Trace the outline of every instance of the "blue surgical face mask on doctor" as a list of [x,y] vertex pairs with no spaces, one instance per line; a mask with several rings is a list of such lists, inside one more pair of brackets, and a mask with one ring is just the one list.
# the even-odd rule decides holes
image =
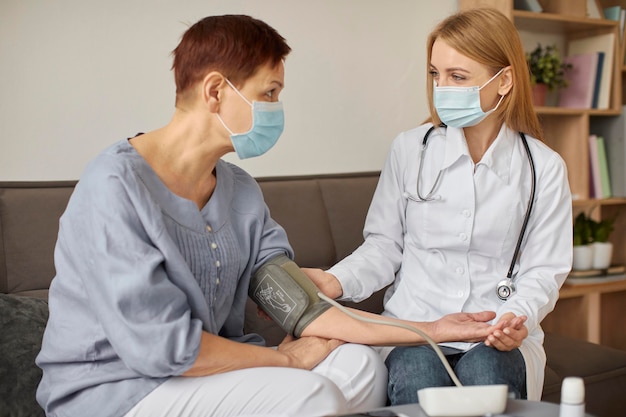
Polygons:
[[498,108],[504,96],[501,96],[496,106],[492,109],[486,112],[482,110],[480,102],[480,90],[491,82],[503,72],[503,68],[485,83],[481,86],[464,87],[448,86],[438,87],[435,82],[434,89],[434,104],[437,112],[442,122],[449,126],[457,128],[461,128],[473,126],[479,123]]
[[260,102],[256,101],[250,102],[227,78],[226,81],[229,85],[252,109],[252,126],[248,132],[235,134],[232,130],[228,128],[218,113],[217,116],[224,127],[230,134],[232,143],[237,154],[240,159],[244,159],[259,156],[265,153],[274,146],[281,134],[284,128],[284,115],[282,102]]

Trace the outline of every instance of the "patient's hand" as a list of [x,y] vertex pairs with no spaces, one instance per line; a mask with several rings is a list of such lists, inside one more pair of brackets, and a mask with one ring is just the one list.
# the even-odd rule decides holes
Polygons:
[[430,336],[436,343],[449,342],[480,342],[486,340],[488,336],[502,328],[502,323],[494,325],[486,323],[495,318],[496,313],[492,311],[486,311],[478,313],[457,313],[449,314],[436,321],[432,322],[432,328]]
[[314,268],[301,268],[301,269],[321,291],[325,295],[333,299],[342,296],[343,292],[341,285],[335,276],[320,269]]
[[320,363],[324,359],[336,348],[346,342],[335,339],[328,339],[317,337],[303,337],[295,339],[288,334],[278,347],[278,351],[286,355],[289,359],[289,366],[297,368],[310,370]]

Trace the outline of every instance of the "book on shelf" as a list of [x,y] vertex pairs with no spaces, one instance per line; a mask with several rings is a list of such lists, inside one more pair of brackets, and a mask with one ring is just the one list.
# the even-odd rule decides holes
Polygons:
[[597,135],[591,134],[589,137],[589,161],[590,183],[590,189],[589,198],[601,198],[602,190],[601,178],[599,161],[597,149]]
[[597,100],[599,96],[600,76],[604,58],[604,52],[591,52],[572,55],[563,58],[563,62],[572,66],[565,74],[565,78],[569,85],[561,90],[559,96],[559,106],[569,108],[592,108],[597,107]]
[[620,42],[622,42],[624,38],[624,32],[626,21],[626,9],[621,8],[620,13],[619,24]]
[[603,69],[604,63],[604,52],[598,52],[598,62],[596,74],[596,77],[594,81],[594,92],[592,102],[592,106],[590,107],[597,109],[598,107],[599,95],[601,84],[601,77]]
[[592,18],[599,18],[597,19],[603,18],[603,14],[600,13],[602,9],[600,5],[597,0],[587,0],[587,17]]
[[515,0],[514,3],[514,9],[521,10],[536,12],[541,12],[543,11],[543,7],[541,5],[538,0]]
[[594,134],[589,135],[589,155],[590,177],[590,198],[608,198],[612,197],[606,152],[603,137]]
[[601,194],[601,198],[610,198],[612,195],[611,189],[610,178],[608,168],[607,156],[606,151],[604,140],[603,136],[597,136],[596,140],[597,146],[597,154],[599,163],[600,173]]
[[622,106],[622,111],[618,116],[614,116],[590,119],[590,131],[604,138],[604,142],[606,149],[608,169],[611,185],[611,189],[613,197],[626,198],[626,106]]
[[600,73],[597,108],[600,109],[608,109],[610,104],[612,77],[612,72],[614,59],[615,37],[615,33],[610,33],[586,37],[569,41],[567,55],[571,56],[579,54],[592,53],[596,53],[600,52],[604,54],[602,66]]

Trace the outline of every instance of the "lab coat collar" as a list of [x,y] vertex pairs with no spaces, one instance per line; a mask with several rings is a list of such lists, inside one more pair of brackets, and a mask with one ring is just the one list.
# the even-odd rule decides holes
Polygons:
[[469,156],[469,150],[462,129],[451,127],[447,127],[445,131],[445,154],[442,167],[442,170],[448,168],[463,156]]
[[[510,174],[511,160],[513,151],[518,134],[507,127],[503,124],[495,140],[490,146],[477,165],[481,164],[486,166],[491,170],[505,183],[509,183]],[[462,129],[447,127],[446,136],[445,155],[442,169],[448,168],[459,159],[464,156],[471,158],[465,137]]]
[[511,162],[515,142],[519,139],[518,134],[503,124],[495,140],[487,150],[477,165],[485,165],[495,173],[504,183],[508,184],[510,178]]

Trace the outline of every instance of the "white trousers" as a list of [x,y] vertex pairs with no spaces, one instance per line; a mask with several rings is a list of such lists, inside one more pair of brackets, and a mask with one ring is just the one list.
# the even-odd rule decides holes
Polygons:
[[321,363],[311,371],[289,368],[272,367],[252,368],[203,377],[172,377],[145,397],[128,412],[125,417],[198,417],[265,416],[304,417],[323,416],[365,410],[384,406],[387,398],[387,370],[379,354],[369,347],[355,344],[346,344],[337,348]]

